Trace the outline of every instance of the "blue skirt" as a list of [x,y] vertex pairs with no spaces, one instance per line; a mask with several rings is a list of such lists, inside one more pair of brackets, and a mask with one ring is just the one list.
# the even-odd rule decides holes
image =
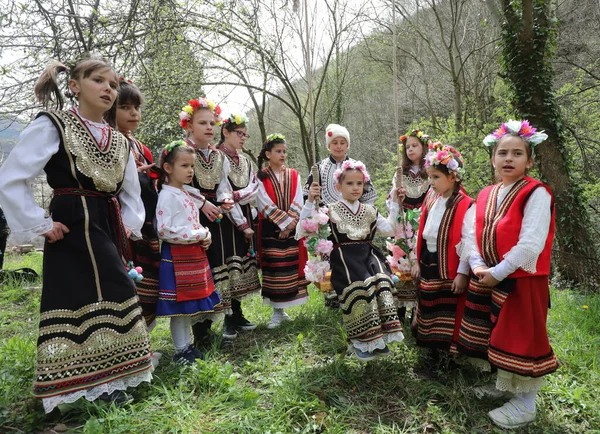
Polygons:
[[157,304],[156,313],[156,317],[188,316],[208,316],[223,313],[223,307],[219,296],[216,291],[207,297],[202,299],[178,302],[176,298],[177,291],[175,273],[172,258],[170,243],[163,242],[161,249],[161,262],[159,268],[159,294]]

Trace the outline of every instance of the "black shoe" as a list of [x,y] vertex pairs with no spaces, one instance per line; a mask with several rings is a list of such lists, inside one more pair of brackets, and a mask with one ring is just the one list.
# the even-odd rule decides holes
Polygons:
[[99,396],[98,399],[106,402],[113,403],[118,407],[121,407],[133,401],[133,397],[124,391],[120,390],[116,390],[111,393],[105,393]]
[[194,343],[195,347],[202,350],[207,350],[213,347],[214,345],[219,343],[220,339],[219,335],[212,331],[213,330],[209,330],[206,334],[201,337],[196,339]]
[[183,351],[174,354],[173,359],[177,364],[184,365],[189,365],[194,364],[197,359],[204,359],[204,354],[191,345]]
[[237,338],[238,334],[233,316],[231,315],[226,315],[225,318],[223,326],[223,332],[222,334],[223,338],[228,339],[233,339]]
[[325,306],[332,309],[338,309],[340,308],[340,304],[337,298],[325,298]]
[[236,317],[235,325],[236,329],[240,331],[250,331],[256,329],[257,325],[249,321],[242,315],[240,315],[237,319]]

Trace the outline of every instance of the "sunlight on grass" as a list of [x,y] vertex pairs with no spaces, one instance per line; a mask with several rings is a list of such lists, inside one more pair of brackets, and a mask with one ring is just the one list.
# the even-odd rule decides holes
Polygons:
[[[133,392],[137,401],[124,408],[81,401],[64,408],[65,412],[45,416],[38,401],[31,397],[40,291],[9,285],[0,290],[0,313],[2,342],[0,346],[0,426],[9,432],[34,432],[63,422],[75,433],[293,433],[499,433],[504,431],[494,427],[487,418],[487,412],[502,401],[478,401],[471,392],[471,386],[485,382],[490,377],[467,368],[456,369],[442,362],[434,371],[424,363],[423,352],[415,346],[408,331],[405,343],[394,345],[392,357],[363,364],[346,356],[346,337],[341,324],[341,314],[324,307],[321,294],[312,288],[307,305],[289,309],[292,321],[273,331],[266,328],[272,312],[258,296],[243,301],[243,309],[250,320],[259,324],[257,330],[242,335],[226,348],[215,347],[207,353],[207,359],[185,369],[171,363],[173,349],[167,320],[161,320],[151,336],[153,349],[164,354],[152,384],[142,386]],[[598,367],[600,342],[600,296],[552,290],[552,307],[548,321],[552,344],[562,364],[558,372],[549,376],[544,389],[538,398],[538,417],[536,423],[518,432],[529,433],[575,433],[600,431],[600,406],[597,399],[600,383]],[[41,254],[32,254],[22,257],[8,257],[7,267],[27,266],[41,271]],[[212,328],[219,333],[223,322],[216,322]]]

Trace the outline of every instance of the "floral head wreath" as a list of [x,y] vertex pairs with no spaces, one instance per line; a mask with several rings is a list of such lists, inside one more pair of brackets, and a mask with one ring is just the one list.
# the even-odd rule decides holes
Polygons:
[[406,144],[408,137],[416,137],[421,143],[424,146],[428,145],[431,141],[431,138],[421,130],[415,129],[416,130],[409,131],[404,135],[400,136],[399,140],[402,144]]
[[223,121],[224,126],[225,125],[232,124],[241,125],[245,125],[249,123],[249,121],[247,117],[243,115],[239,114],[236,114],[232,113],[229,117]]
[[507,135],[513,135],[521,137],[524,140],[533,148],[547,139],[549,136],[542,131],[538,132],[536,128],[531,126],[528,120],[518,121],[510,120],[504,123],[490,135],[486,136],[483,142],[486,146],[491,147],[495,146],[501,138]]
[[221,108],[211,100],[202,97],[195,100],[189,100],[188,105],[182,108],[182,110],[179,114],[180,126],[185,129],[189,126],[189,122],[192,120],[192,116],[194,112],[202,108],[208,109],[214,113],[216,120],[216,126],[221,124],[220,116],[221,112]]
[[276,140],[280,140],[285,142],[285,136],[281,134],[269,134],[266,139],[266,143],[268,143]]
[[349,170],[356,170],[360,171],[363,175],[365,183],[370,181],[370,177],[367,171],[366,167],[363,162],[359,161],[349,160],[345,160],[342,164],[341,168],[336,170],[333,175],[336,183],[338,183],[341,176],[344,171]]
[[129,84],[134,84],[132,80],[131,79],[127,79],[121,76],[120,78],[119,76],[119,82],[125,82]]
[[425,158],[425,167],[433,166],[437,166],[441,165],[445,166],[449,173],[454,173],[458,180],[462,180],[465,172],[464,168],[462,167],[464,163],[461,154],[456,149],[449,145],[444,145],[438,141],[429,145],[429,150]]
[[166,156],[170,153],[176,148],[182,146],[188,146],[184,140],[176,140],[164,146],[163,154]]

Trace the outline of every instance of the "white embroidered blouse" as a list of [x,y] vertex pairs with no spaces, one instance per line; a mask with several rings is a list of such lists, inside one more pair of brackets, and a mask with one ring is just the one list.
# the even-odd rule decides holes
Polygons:
[[[17,143],[0,169],[0,204],[17,243],[25,243],[53,229],[53,221],[51,217],[46,217],[46,211],[35,203],[34,194],[29,183],[39,175],[53,155],[59,151],[60,138],[57,129],[47,116],[40,116],[29,124],[21,133]],[[141,192],[137,170],[134,158],[131,154],[127,163],[121,190],[119,196],[123,224],[132,232],[132,237],[141,238],[141,228],[144,222],[145,212],[141,197]],[[89,128],[98,143],[102,141],[102,129]]]
[[174,244],[192,244],[200,242],[211,237],[210,231],[199,223],[199,209],[205,203],[197,198],[201,196],[199,190],[190,186],[186,185],[181,189],[167,185],[163,185],[159,194],[156,212],[157,230],[159,238],[164,241]]

